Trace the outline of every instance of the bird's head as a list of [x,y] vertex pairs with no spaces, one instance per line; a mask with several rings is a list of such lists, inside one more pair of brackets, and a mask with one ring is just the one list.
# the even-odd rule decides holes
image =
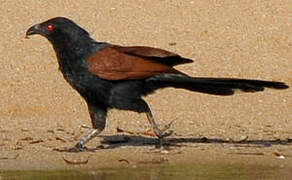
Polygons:
[[55,17],[44,22],[37,24],[34,25],[29,28],[26,33],[26,38],[30,37],[29,36],[37,34],[45,37],[52,42],[65,40],[65,38],[69,38],[72,39],[81,37],[85,35],[85,36],[89,36],[88,32],[86,31],[71,20],[63,17]]

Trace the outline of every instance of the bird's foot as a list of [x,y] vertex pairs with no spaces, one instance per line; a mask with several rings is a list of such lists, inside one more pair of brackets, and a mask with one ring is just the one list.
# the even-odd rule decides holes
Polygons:
[[154,128],[154,132],[155,134],[158,138],[159,143],[157,144],[156,148],[159,148],[164,147],[169,145],[170,144],[166,142],[164,138],[169,136],[172,135],[173,131],[171,130],[169,130],[171,126],[174,121],[171,121],[169,124],[165,125],[165,127],[161,129],[158,128]]
[[88,151],[88,149],[87,148],[82,146],[83,147],[75,146],[71,148],[64,147],[60,148],[53,148],[53,151],[62,152],[76,152],[74,153]]
[[172,130],[161,130],[159,129],[155,131],[155,135],[160,139],[162,139],[166,137],[171,136],[173,132]]
[[169,123],[170,124],[165,125],[165,127],[161,129],[157,128],[159,127],[154,128],[154,132],[156,136],[160,139],[162,139],[168,136],[172,135],[173,131],[171,130],[169,130],[171,126],[174,121],[174,120]]
[[170,129],[172,124],[173,124],[174,120],[172,120],[169,124],[165,125],[166,126],[162,129],[161,130],[163,133],[165,138],[166,137],[172,135],[173,131],[172,130],[168,130]]
[[74,147],[70,148],[67,149],[67,152],[76,152],[74,153],[81,152],[88,151],[87,147],[84,146],[79,143],[77,143]]
[[166,141],[165,137],[170,136],[172,133],[172,131],[165,133],[162,135],[164,136],[158,137],[158,143],[154,146],[159,149],[161,148],[168,149],[170,144],[168,143],[170,142]]

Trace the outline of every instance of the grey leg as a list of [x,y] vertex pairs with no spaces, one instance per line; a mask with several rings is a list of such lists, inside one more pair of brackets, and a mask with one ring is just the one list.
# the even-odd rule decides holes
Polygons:
[[92,123],[94,129],[88,134],[79,140],[79,141],[74,147],[69,149],[70,152],[78,152],[86,150],[86,147],[84,147],[85,144],[102,132],[103,129],[105,128],[106,120],[107,109],[103,107],[88,103],[88,108]]
[[159,139],[160,147],[163,145],[163,138],[169,136],[174,132],[172,131],[166,132],[170,127],[172,123],[171,121],[167,126],[164,127],[166,128],[160,129],[159,129],[155,121],[154,120],[153,116],[149,107],[149,110],[146,112],[147,118],[150,123],[153,130],[155,134],[158,138]]

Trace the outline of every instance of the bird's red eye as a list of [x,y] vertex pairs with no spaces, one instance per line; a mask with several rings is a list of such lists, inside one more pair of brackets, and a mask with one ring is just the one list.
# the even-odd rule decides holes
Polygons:
[[46,27],[48,31],[52,31],[53,30],[53,26],[51,25],[47,25],[47,27]]

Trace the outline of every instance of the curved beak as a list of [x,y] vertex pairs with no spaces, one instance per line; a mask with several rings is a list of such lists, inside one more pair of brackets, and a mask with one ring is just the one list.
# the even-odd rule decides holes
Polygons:
[[25,38],[29,39],[27,38],[30,38],[28,36],[35,34],[40,34],[41,32],[40,24],[37,24],[32,26],[27,30]]

